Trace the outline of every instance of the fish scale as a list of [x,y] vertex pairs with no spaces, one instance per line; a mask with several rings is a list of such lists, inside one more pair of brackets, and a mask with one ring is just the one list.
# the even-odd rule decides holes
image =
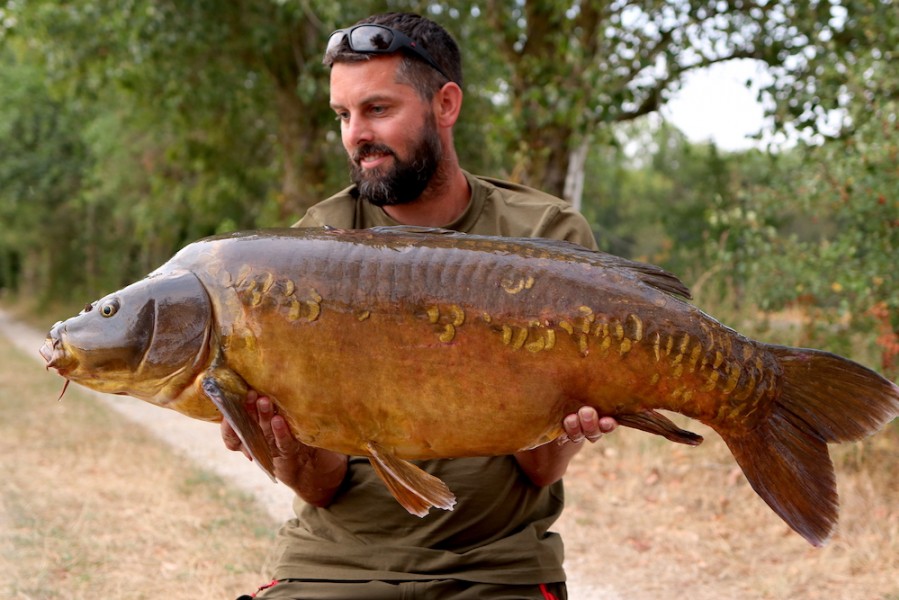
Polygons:
[[456,499],[443,483],[408,460],[508,454],[554,440],[561,432],[561,418],[587,405],[625,425],[694,446],[703,438],[675,425],[657,410],[671,410],[708,424],[724,439],[755,491],[795,530],[815,545],[824,544],[837,523],[837,493],[827,443],[857,440],[875,432],[899,414],[899,387],[851,360],[821,351],[763,344],[724,326],[688,302],[689,291],[678,279],[660,269],[558,241],[472,236],[439,230],[404,227],[366,230],[301,229],[242,232],[205,239],[189,245],[145,279],[101,299],[79,315],[54,326],[40,354],[66,379],[103,391],[129,394],[199,419],[227,419],[260,466],[273,474],[271,451],[257,424],[243,406],[249,388],[270,397],[300,442],[348,454],[367,456],[399,503],[414,514],[423,515],[432,507],[451,509]]

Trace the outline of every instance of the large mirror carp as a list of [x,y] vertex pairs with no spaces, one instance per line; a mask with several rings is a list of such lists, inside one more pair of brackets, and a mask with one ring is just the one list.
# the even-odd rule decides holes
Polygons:
[[899,414],[899,387],[870,369],[828,352],[763,344],[727,328],[686,301],[689,291],[678,279],[660,269],[558,241],[473,236],[446,231],[401,227],[364,230],[298,229],[239,232],[193,242],[144,279],[94,302],[78,315],[53,327],[40,354],[66,379],[103,392],[130,395],[198,419],[229,420],[259,464],[271,474],[272,460],[258,425],[245,413],[244,402],[249,387],[269,396],[301,442],[343,453],[367,456],[398,501],[413,514],[424,515],[431,506],[450,509],[456,500],[444,484],[407,460],[509,454],[552,441],[560,435],[562,417],[586,404],[626,425],[694,446],[703,438],[676,426],[656,409],[678,412],[709,425],[724,439],[755,491],[794,529],[814,545],[823,544],[836,526],[838,507],[835,476],[826,444],[857,440],[878,430]]

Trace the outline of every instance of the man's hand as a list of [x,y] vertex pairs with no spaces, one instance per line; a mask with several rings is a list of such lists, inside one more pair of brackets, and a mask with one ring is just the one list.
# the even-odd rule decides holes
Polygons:
[[579,409],[577,413],[568,414],[563,420],[564,433],[557,439],[558,443],[563,445],[569,443],[579,444],[586,440],[592,443],[600,440],[603,434],[612,432],[617,426],[617,421],[611,417],[604,417],[600,418],[596,410],[588,406],[584,406]]
[[594,444],[606,433],[612,432],[618,425],[613,417],[600,417],[595,409],[585,405],[574,413],[565,416],[562,421],[563,433],[556,441],[545,444],[531,450],[519,452],[514,455],[522,470],[535,485],[542,486],[550,485],[562,478],[571,460],[583,446],[584,439]]
[[[308,503],[318,506],[328,505],[342,482],[347,470],[348,457],[341,454],[309,446],[302,443],[293,436],[285,419],[277,413],[270,399],[266,397],[259,397],[257,393],[251,390],[247,396],[246,409],[249,415],[256,420],[262,430],[271,450],[277,479],[292,489]],[[241,451],[247,458],[251,458],[249,453],[234,430],[227,421],[223,420],[221,424],[221,434],[226,447],[233,451]]]

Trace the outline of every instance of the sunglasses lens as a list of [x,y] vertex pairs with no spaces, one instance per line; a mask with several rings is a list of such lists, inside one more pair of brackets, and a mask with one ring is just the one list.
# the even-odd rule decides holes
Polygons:
[[325,54],[327,54],[337,47],[343,40],[346,36],[346,30],[338,30],[333,32],[330,36],[326,47]]
[[351,32],[350,46],[356,51],[363,52],[370,52],[389,51],[394,38],[393,32],[385,28],[374,26],[362,26],[354,29]]
[[403,33],[381,25],[370,24],[366,25],[358,25],[348,29],[341,29],[333,32],[329,38],[325,54],[327,54],[336,48],[349,36],[348,41],[349,48],[356,53],[387,54],[395,52],[401,48],[405,48],[417,56],[448,79],[450,79],[431,57],[424,48],[420,47]]

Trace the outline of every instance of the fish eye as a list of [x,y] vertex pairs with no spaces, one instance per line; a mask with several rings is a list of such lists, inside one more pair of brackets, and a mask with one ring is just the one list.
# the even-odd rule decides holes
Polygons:
[[99,311],[102,316],[107,318],[115,315],[119,308],[119,304],[117,300],[113,299],[102,304]]

